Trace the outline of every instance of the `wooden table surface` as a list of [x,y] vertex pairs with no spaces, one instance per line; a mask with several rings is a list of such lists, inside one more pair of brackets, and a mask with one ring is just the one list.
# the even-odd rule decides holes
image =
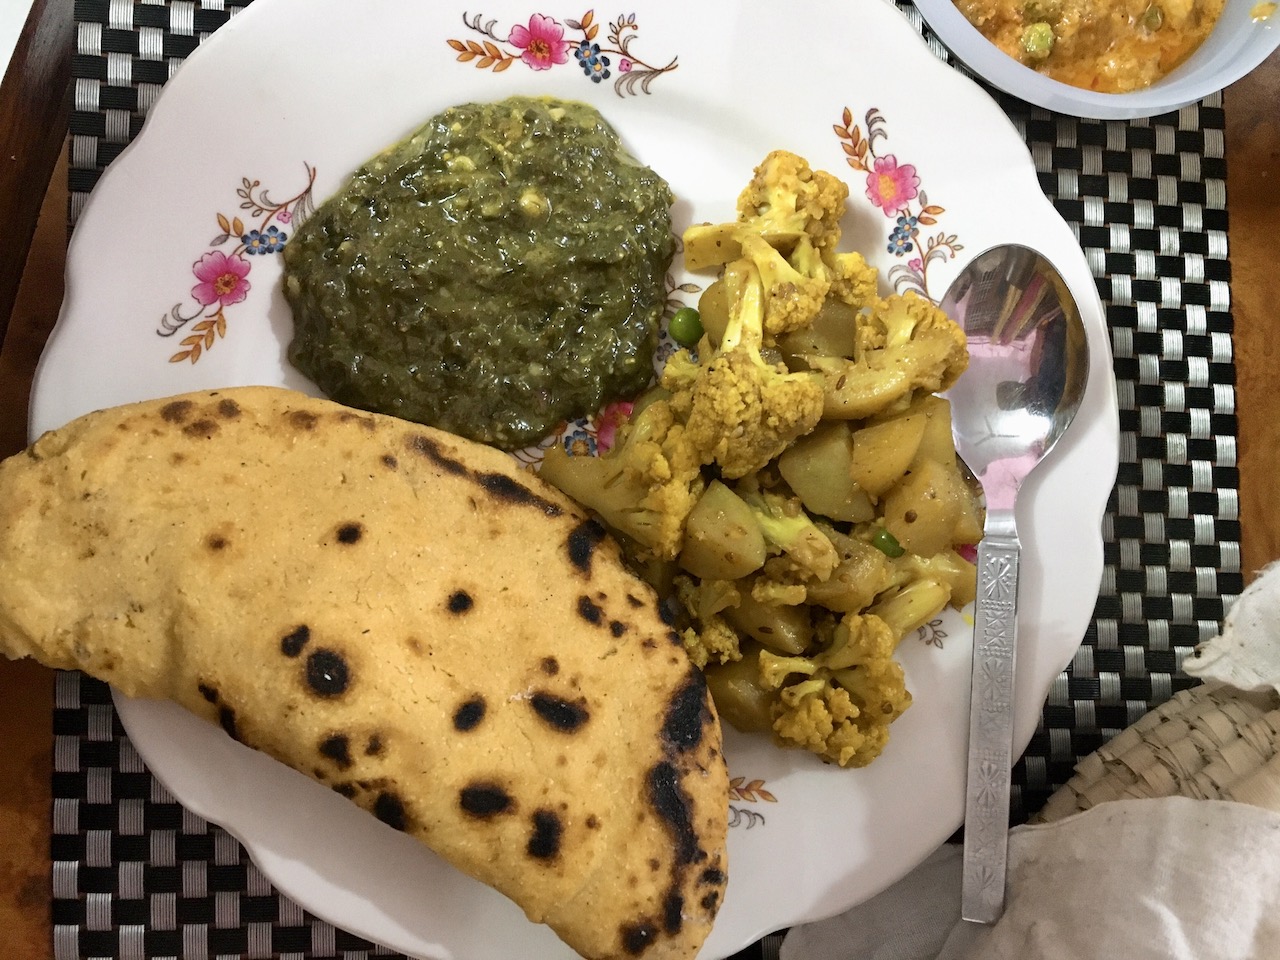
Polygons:
[[[1280,555],[1280,508],[1273,502],[1280,468],[1280,389],[1274,379],[1280,366],[1280,269],[1276,268],[1273,232],[1280,220],[1280,59],[1279,52],[1255,72],[1226,91],[1229,234],[1237,378],[1243,566],[1246,578]],[[52,957],[50,852],[53,673],[30,663],[0,661],[0,886],[0,953],[5,957],[42,960]],[[60,307],[66,235],[67,187],[64,157],[49,188],[0,357],[0,458],[17,452],[25,445],[27,400],[33,371]]]

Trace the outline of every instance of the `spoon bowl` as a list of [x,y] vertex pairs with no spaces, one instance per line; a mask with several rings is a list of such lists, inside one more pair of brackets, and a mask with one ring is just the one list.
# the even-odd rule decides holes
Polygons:
[[1069,427],[1083,399],[1088,377],[1088,346],[1079,309],[1057,269],[1034,249],[1007,244],[988,250],[971,260],[944,295],[939,307],[964,329],[969,348],[970,366],[949,392],[956,449],[983,488],[987,511],[983,540],[978,547],[962,900],[962,917],[977,923],[994,923],[1003,911],[1013,726],[1013,687],[1017,634],[1017,599],[1020,550],[1014,510],[1022,483]]

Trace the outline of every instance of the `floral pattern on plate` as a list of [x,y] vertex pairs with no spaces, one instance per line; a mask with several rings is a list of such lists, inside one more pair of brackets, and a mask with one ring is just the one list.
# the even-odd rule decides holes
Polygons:
[[609,23],[604,47],[597,40],[600,29],[593,10],[589,10],[579,19],[566,18],[562,21],[540,13],[531,14],[527,24],[512,25],[505,37],[499,32],[498,19],[485,19],[482,14],[464,15],[463,21],[467,28],[485,39],[447,39],[448,45],[457,52],[457,60],[497,73],[504,71],[518,61],[536,72],[572,63],[580,68],[587,79],[597,84],[614,77],[614,89],[619,97],[650,93],[650,86],[656,78],[678,68],[678,58],[674,57],[663,66],[642,60],[631,48],[639,32],[635,13],[620,15]]
[[[167,339],[188,330],[180,342],[182,349],[169,356],[169,363],[187,362],[194,364],[227,333],[226,309],[245,301],[252,287],[248,278],[252,268],[252,258],[269,256],[281,252],[288,240],[288,228],[305,220],[314,211],[313,190],[317,170],[305,163],[306,184],[301,191],[282,201],[275,201],[259,180],[243,177],[236,193],[240,199],[239,208],[253,221],[251,226],[238,215],[215,214],[220,232],[208,243],[211,248],[193,264],[192,270],[196,281],[188,301],[175,304],[161,320],[155,333]],[[221,249],[235,241],[229,252]]]
[[922,238],[922,227],[933,227],[946,209],[930,202],[924,190],[916,166],[900,161],[894,153],[877,153],[875,142],[888,139],[887,121],[877,108],[870,108],[865,115],[866,134],[854,121],[852,111],[845,107],[840,123],[832,125],[851,168],[865,174],[865,197],[893,223],[888,236],[886,251],[902,262],[889,268],[888,278],[896,292],[913,291],[936,302],[941,298],[931,290],[929,270],[932,265],[952,259],[965,247],[958,241],[958,235],[940,231],[936,235]]

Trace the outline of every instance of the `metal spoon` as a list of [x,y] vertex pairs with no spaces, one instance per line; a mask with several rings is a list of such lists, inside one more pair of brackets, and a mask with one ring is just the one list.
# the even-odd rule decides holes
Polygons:
[[1003,913],[1012,748],[1018,581],[1020,549],[1013,508],[1022,482],[1065,432],[1079,408],[1088,376],[1088,353],[1085,330],[1076,304],[1056,268],[1035,251],[1016,245],[994,247],[973,259],[951,285],[940,305],[966,332],[970,355],[969,368],[949,392],[957,450],[983,487],[987,509],[984,536],[978,550],[962,901],[963,919],[993,924]]

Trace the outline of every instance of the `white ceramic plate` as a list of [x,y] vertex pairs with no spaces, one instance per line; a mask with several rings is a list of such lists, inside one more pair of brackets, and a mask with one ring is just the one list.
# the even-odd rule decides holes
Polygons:
[[[788,147],[852,184],[846,238],[880,265],[886,286],[922,286],[936,298],[968,257],[1000,241],[1033,245],[1057,263],[1084,309],[1094,373],[1075,427],[1025,489],[1019,515],[1024,545],[1022,648],[1018,665],[1017,744],[1028,743],[1049,685],[1079,645],[1094,606],[1102,568],[1101,518],[1117,465],[1117,414],[1106,328],[1090,271],[1072,232],[1041,193],[1026,146],[1007,119],[980,89],[934,59],[893,6],[881,3],[673,4],[642,0],[594,12],[492,1],[478,19],[461,6],[400,0],[260,0],[206,42],[169,83],[137,140],[106,173],[86,207],[71,244],[65,308],[39,368],[33,404],[33,434],[95,408],[202,388],[257,382],[313,389],[283,358],[292,322],[280,290],[279,256],[246,252],[241,235],[271,246],[367,157],[446,105],[521,92],[588,100],[609,118],[635,153],[669,179],[677,196],[676,225],[731,218],[736,195],[768,149]],[[838,912],[886,887],[946,839],[962,820],[971,626],[960,614],[950,614],[901,649],[916,704],[896,723],[886,755],[865,771],[830,768],[809,756],[729,733],[727,753],[734,784],[728,897],[703,957],[725,957],[770,930]],[[332,793],[238,744],[171,705],[116,698],[123,723],[152,772],[192,811],[232,831],[279,890],[343,928],[416,956],[566,958],[570,952],[511,905]],[[574,54],[542,71],[521,62],[511,28],[543,13],[574,41],[591,30],[610,75],[594,83]]]

